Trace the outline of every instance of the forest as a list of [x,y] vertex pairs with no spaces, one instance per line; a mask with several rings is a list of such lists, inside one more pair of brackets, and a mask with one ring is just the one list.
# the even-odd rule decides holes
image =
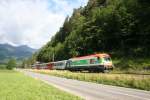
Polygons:
[[78,8],[79,9],[74,9],[74,11],[71,17],[66,17],[66,18],[63,25],[57,33],[53,36],[49,42],[45,45],[37,52],[34,55],[37,61],[44,62],[49,62],[54,60],[57,61],[67,59],[78,56],[80,56],[97,53],[102,53],[104,52],[109,54],[114,58],[128,57],[129,58],[145,58],[150,57],[150,18],[150,0],[89,0],[87,6]]

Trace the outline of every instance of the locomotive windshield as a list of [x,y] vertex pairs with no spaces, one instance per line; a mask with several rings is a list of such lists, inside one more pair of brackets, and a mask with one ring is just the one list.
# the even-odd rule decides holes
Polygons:
[[104,57],[104,60],[109,62],[110,60],[111,62],[111,58],[109,57]]

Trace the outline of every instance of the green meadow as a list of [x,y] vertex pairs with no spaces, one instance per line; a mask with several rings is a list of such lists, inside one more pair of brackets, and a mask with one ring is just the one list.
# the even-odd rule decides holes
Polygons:
[[4,70],[0,70],[0,100],[81,100],[81,98],[77,97],[65,92],[55,88],[37,79],[36,79],[26,76],[23,74],[19,72],[13,71]]

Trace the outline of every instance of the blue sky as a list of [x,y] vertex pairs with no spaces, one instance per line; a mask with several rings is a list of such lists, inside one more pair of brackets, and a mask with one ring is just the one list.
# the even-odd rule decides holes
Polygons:
[[57,32],[62,25],[67,15],[71,16],[72,13],[74,8],[79,8],[80,6],[84,6],[87,4],[88,0],[0,0],[0,43],[8,43],[16,46],[21,45],[27,45],[34,48],[39,48],[48,42],[53,35]]

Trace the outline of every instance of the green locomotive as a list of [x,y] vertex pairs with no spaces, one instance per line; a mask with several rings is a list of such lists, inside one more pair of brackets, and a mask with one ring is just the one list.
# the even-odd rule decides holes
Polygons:
[[107,54],[95,54],[93,55],[85,56],[73,58],[69,59],[66,67],[68,70],[75,71],[80,71],[85,70],[97,72],[101,71],[104,72],[108,70],[113,69],[113,64],[111,59],[109,55]]

